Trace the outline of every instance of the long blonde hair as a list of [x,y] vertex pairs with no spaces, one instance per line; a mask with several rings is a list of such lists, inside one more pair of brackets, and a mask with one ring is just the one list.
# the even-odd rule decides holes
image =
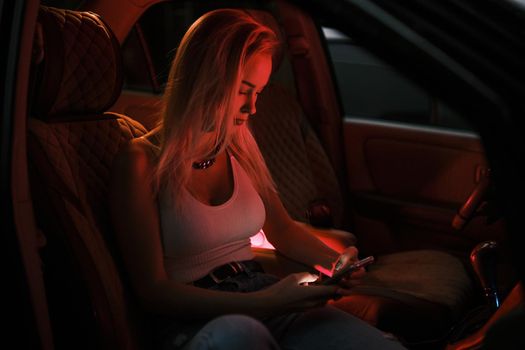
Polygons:
[[[222,9],[209,12],[198,19],[188,30],[182,40],[172,64],[165,92],[161,111],[160,140],[160,150],[153,172],[153,184],[157,194],[162,190],[169,190],[176,204],[180,204],[180,198],[183,187],[189,182],[192,161],[196,159],[206,159],[227,149],[232,153],[251,179],[256,189],[263,198],[267,198],[269,191],[275,191],[275,186],[259,149],[248,128],[243,127],[234,131],[234,116],[236,111],[232,111],[232,102],[240,85],[242,72],[248,59],[257,54],[275,54],[280,44],[277,36],[269,27],[264,25],[242,10]],[[214,133],[214,141],[210,144],[202,144],[203,135],[210,132]]]

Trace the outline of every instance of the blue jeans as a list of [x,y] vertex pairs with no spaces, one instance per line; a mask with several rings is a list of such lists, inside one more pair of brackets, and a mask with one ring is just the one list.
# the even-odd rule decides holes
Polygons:
[[243,350],[247,349],[254,350],[278,350],[279,346],[274,338],[267,328],[259,321],[251,317],[243,315],[226,315],[216,318],[209,322],[202,328],[198,332],[189,342],[182,347],[182,350]]
[[[177,332],[172,333],[167,348],[171,349],[198,350],[278,349],[295,350],[321,349],[332,350],[357,349],[386,350],[405,349],[400,343],[392,339],[382,332],[359,319],[347,313],[330,306],[326,306],[298,312],[290,313],[259,320],[252,317],[240,315],[227,315],[219,317],[207,323],[186,324],[177,328]],[[262,273],[249,271],[228,279],[219,285],[214,286],[209,289],[240,292],[250,292],[265,288],[278,281],[277,277]]]

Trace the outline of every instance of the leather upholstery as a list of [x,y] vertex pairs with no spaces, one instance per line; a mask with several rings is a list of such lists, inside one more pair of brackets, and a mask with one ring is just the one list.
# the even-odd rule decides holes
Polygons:
[[358,316],[376,326],[402,336],[409,342],[417,342],[437,338],[445,334],[451,326],[465,311],[472,293],[472,285],[461,261],[447,253],[435,250],[414,250],[378,256],[375,263],[369,266],[368,271],[361,284],[354,288],[351,296],[338,300],[334,304],[338,307]]
[[42,7],[40,11],[38,21],[42,26],[44,38],[44,61],[39,65],[36,98],[33,106],[39,118],[51,119],[64,114],[80,114],[99,113],[108,109],[115,101],[121,91],[122,81],[120,48],[116,39],[98,16],[90,12],[62,11],[57,11],[51,8]]
[[[337,306],[387,331],[395,333],[412,343],[435,338],[443,335],[465,310],[472,291],[472,283],[461,261],[448,253],[432,250],[420,250],[395,253],[376,257],[376,262],[369,267],[369,271],[363,279],[361,285],[353,290],[353,294],[334,303]],[[259,98],[256,115],[251,121],[252,130],[277,185],[280,197],[292,217],[299,221],[307,222],[306,209],[313,200],[320,198],[330,204],[336,217],[336,222],[340,224],[342,215],[342,200],[335,174],[321,145],[302,114],[301,109],[293,95],[284,88],[275,84],[269,84]],[[356,244],[359,248],[359,236]]]
[[250,121],[252,131],[275,181],[283,204],[293,219],[308,223],[307,210],[314,201],[323,201],[330,207],[335,227],[340,227],[342,222],[342,211],[343,205],[338,183],[332,168],[315,134],[303,114],[300,106],[295,98],[283,87],[273,82],[267,86],[260,95],[257,106],[257,113]]
[[[38,225],[48,240],[42,254],[54,330],[57,344],[63,347],[77,347],[78,342],[86,342],[94,348],[137,348],[139,344],[138,317],[133,317],[138,311],[133,308],[124,275],[119,270],[119,259],[112,244],[111,227],[108,215],[108,187],[113,159],[120,148],[133,138],[143,135],[146,131],[140,124],[127,117],[113,113],[104,113],[105,109],[113,104],[121,90],[120,55],[119,47],[113,35],[98,16],[91,13],[70,11],[41,7],[38,22],[42,26],[44,58],[34,69],[36,79],[32,114],[28,121],[28,147],[33,201]],[[88,302],[78,302],[79,295],[85,293]],[[84,311],[85,305],[90,305],[90,310]],[[57,262],[57,255],[64,258]]]

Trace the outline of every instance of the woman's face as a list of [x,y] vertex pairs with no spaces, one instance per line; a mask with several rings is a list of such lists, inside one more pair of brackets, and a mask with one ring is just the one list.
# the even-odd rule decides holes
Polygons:
[[242,73],[241,81],[237,95],[233,102],[235,114],[234,119],[236,125],[243,125],[251,115],[255,114],[256,110],[256,101],[259,94],[268,82],[271,73],[272,65],[271,55],[265,54],[260,54],[251,57],[247,62]]

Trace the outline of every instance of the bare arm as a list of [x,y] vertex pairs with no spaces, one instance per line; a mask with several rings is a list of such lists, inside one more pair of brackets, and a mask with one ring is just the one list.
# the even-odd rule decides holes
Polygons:
[[[305,225],[301,225],[291,219],[277,194],[273,193],[269,199],[265,201],[266,215],[266,221],[263,229],[270,242],[275,246],[278,251],[292,259],[313,267],[322,272],[328,274],[332,271],[334,264],[341,254],[329,247],[316,237],[308,232]],[[357,254],[357,249],[354,253]]]
[[277,313],[284,310],[300,309],[315,306],[321,299],[325,301],[334,295],[337,287],[321,287],[301,286],[302,282],[310,281],[313,277],[307,273],[292,275],[275,285],[262,291],[251,293],[233,293],[203,289],[169,280],[164,267],[157,202],[150,185],[148,177],[151,172],[151,165],[145,145],[135,141],[117,157],[114,167],[110,201],[111,212],[118,244],[135,292],[145,309],[153,312],[170,314],[186,318],[197,318],[210,317],[227,313],[243,313],[259,317]]

